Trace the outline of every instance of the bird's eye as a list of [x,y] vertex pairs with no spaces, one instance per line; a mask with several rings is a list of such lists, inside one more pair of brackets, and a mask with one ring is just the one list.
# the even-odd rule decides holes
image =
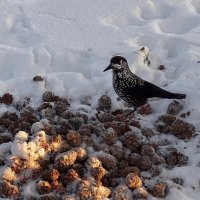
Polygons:
[[120,64],[122,65],[123,64],[123,60],[120,60]]

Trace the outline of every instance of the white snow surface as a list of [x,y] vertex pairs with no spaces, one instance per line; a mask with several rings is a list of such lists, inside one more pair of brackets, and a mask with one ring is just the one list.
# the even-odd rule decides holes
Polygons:
[[[191,111],[191,115],[186,120],[195,125],[198,134],[200,127],[199,119],[200,115],[199,101],[200,97],[200,63],[197,63],[200,59],[200,1],[194,0],[139,0],[50,0],[0,0],[0,9],[0,96],[7,92],[13,94],[15,101],[23,97],[31,97],[31,103],[35,105],[40,104],[43,91],[51,91],[60,96],[67,96],[71,98],[73,107],[81,107],[80,99],[86,96],[92,96],[92,107],[95,108],[98,98],[107,92],[113,99],[113,109],[123,107],[123,102],[116,101],[116,95],[112,87],[112,78],[111,73],[103,71],[109,63],[111,57],[116,54],[126,57],[133,72],[145,79],[158,85],[174,92],[187,93],[187,99],[183,102],[185,111]],[[162,175],[165,180],[178,176],[182,177],[185,182],[181,188],[169,181],[170,192],[166,199],[198,200],[200,195],[200,174],[198,165],[200,161],[200,152],[199,148],[200,136],[198,135],[189,142],[181,141],[177,139],[174,143],[179,151],[189,156],[189,165],[171,170],[163,170]],[[151,127],[151,121],[165,112],[171,100],[150,101],[153,113],[148,122]],[[143,64],[143,56],[137,52],[143,46],[149,47],[151,64],[149,67]],[[36,75],[45,76],[46,82],[33,82],[32,78]],[[13,109],[11,106],[0,105],[0,113]],[[160,64],[165,64],[166,70],[162,71],[157,70]],[[0,147],[1,155],[10,144]]]
[[27,133],[23,131],[19,131],[15,136],[15,138],[10,148],[12,156],[15,156],[24,159],[28,160],[33,159],[31,160],[36,160],[41,157],[45,157],[45,153],[44,148],[41,147],[40,143],[44,141],[46,141],[46,136],[44,131],[40,131],[36,133],[34,139],[33,139],[29,142],[27,142],[28,138],[28,133]]

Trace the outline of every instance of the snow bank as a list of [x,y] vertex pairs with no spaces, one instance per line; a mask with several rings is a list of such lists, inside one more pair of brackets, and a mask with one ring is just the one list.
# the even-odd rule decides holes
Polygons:
[[[72,99],[72,108],[81,106],[80,99],[86,96],[92,96],[92,109],[96,106],[97,99],[103,94],[108,93],[112,98],[114,105],[113,109],[123,107],[123,102],[116,101],[116,95],[112,88],[111,73],[103,73],[112,55],[119,54],[126,57],[132,70],[141,77],[169,90],[187,94],[187,98],[184,103],[184,111],[191,111],[191,115],[187,118],[199,131],[200,126],[199,122],[200,110],[199,102],[200,96],[200,87],[199,83],[200,69],[199,65],[200,53],[199,43],[200,39],[200,2],[193,0],[174,1],[160,0],[156,1],[152,0],[144,1],[128,0],[124,1],[120,0],[102,0],[81,2],[77,0],[42,1],[34,0],[2,1],[0,5],[0,80],[0,96],[9,91],[13,95],[16,101],[23,97],[30,97],[33,105],[38,104],[44,91],[51,91],[60,96],[66,96]],[[196,175],[198,172],[199,152],[196,141],[200,139],[199,134],[195,139],[183,144],[185,148],[178,147],[190,157],[190,165],[186,168],[175,169],[171,171],[165,171],[163,175],[169,177],[186,173],[187,180],[181,191],[172,187],[171,192],[167,199],[197,199],[200,191],[198,183],[200,177]],[[26,158],[29,153],[27,149],[35,149],[34,143],[27,142],[27,135],[23,133],[19,138],[15,137],[14,143],[0,144],[0,157],[11,147],[12,154]],[[156,116],[165,113],[170,100],[159,100],[150,102],[154,113],[148,123],[150,127]],[[147,46],[150,50],[151,66],[143,64],[143,56],[138,50],[143,46]],[[36,74],[45,77],[45,82],[36,83],[31,80]],[[13,110],[11,106],[0,105],[0,111]],[[164,71],[157,70],[162,63],[166,67]],[[190,189],[194,183],[195,189]]]

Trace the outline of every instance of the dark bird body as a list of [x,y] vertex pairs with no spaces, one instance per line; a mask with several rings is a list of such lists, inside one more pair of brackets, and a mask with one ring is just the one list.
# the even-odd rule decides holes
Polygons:
[[113,86],[115,91],[120,98],[129,104],[129,105],[134,107],[135,109],[147,103],[148,98],[156,97],[170,99],[185,99],[186,95],[185,94],[173,93],[163,89],[149,82],[142,79],[136,75],[131,72],[127,63],[126,59],[120,56],[114,56],[110,61],[110,65],[103,71],[106,71],[112,69],[113,73]]

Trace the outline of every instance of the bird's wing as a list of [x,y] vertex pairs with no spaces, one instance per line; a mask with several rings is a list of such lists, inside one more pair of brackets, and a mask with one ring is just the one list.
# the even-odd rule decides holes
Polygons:
[[149,82],[145,81],[141,84],[139,84],[134,87],[129,87],[125,90],[126,94],[130,95],[134,97],[144,98],[159,97],[164,98],[169,95],[171,95],[171,93]]

